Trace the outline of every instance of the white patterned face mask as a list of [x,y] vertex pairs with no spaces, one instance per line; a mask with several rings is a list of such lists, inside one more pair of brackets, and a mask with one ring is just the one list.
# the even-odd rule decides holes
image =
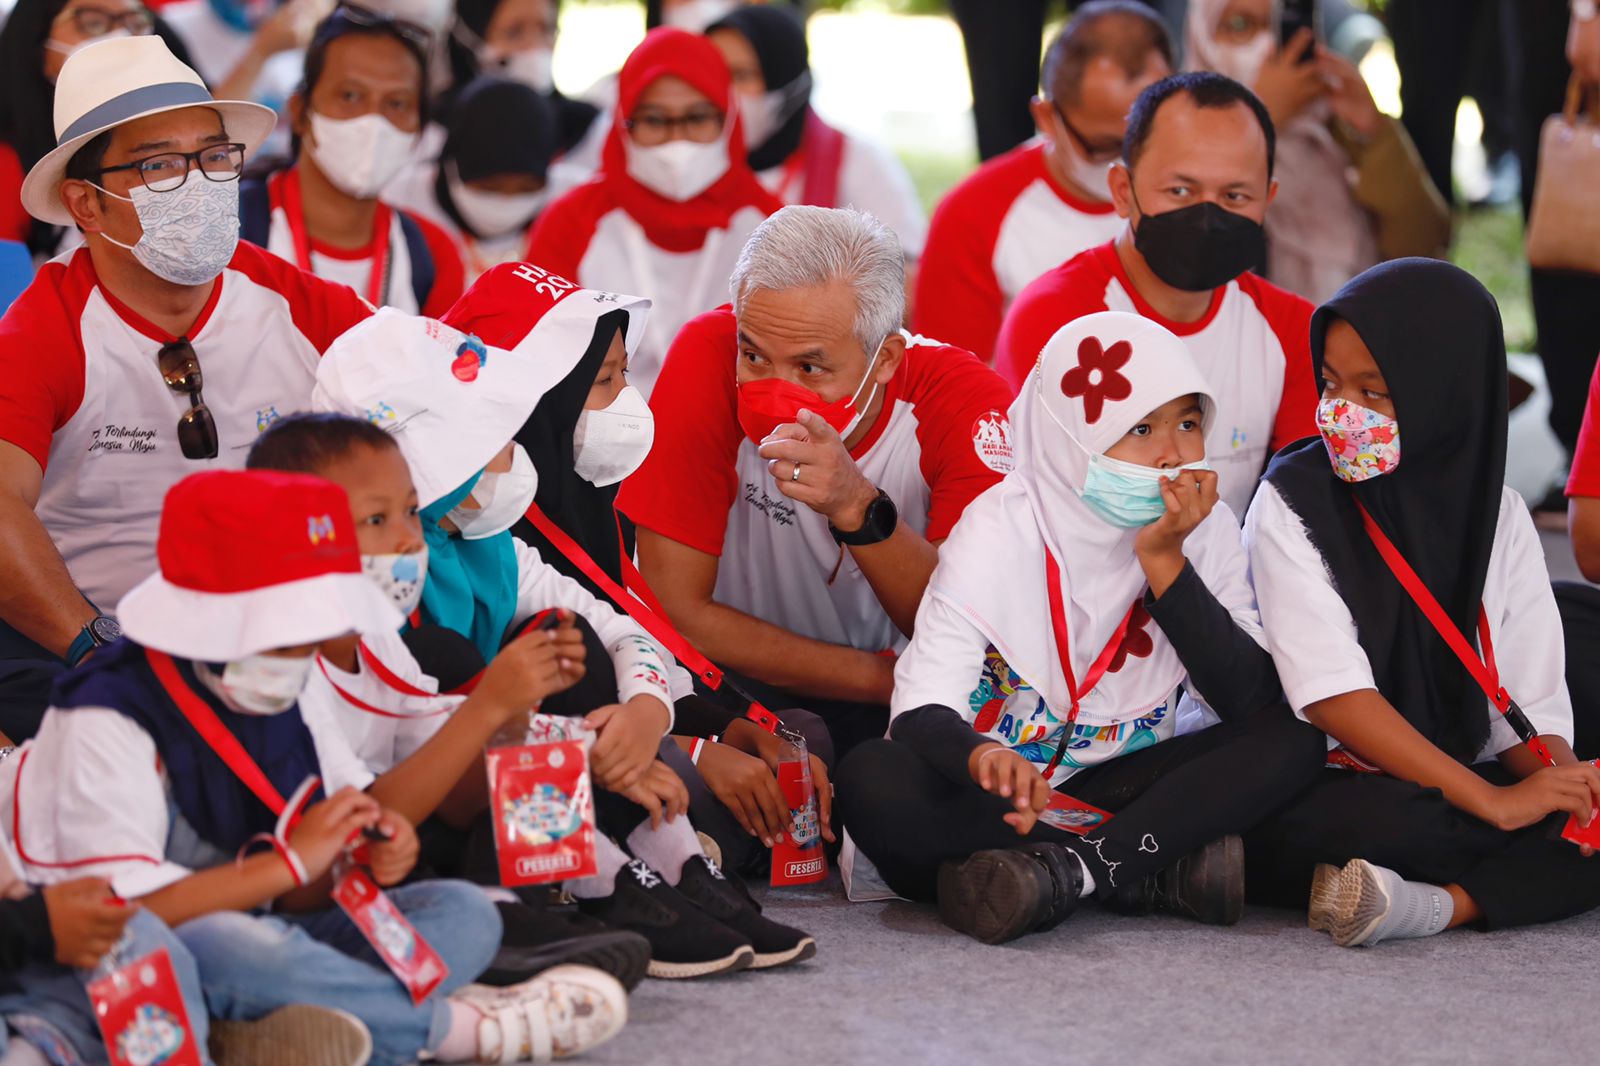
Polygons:
[[218,276],[233,256],[239,239],[239,181],[216,182],[192,171],[182,186],[169,192],[156,192],[143,185],[135,186],[126,197],[101,189],[107,195],[133,204],[144,235],[133,245],[126,245],[103,232],[101,236],[111,243],[131,251],[137,260],[154,274],[176,285],[193,286],[204,284]]

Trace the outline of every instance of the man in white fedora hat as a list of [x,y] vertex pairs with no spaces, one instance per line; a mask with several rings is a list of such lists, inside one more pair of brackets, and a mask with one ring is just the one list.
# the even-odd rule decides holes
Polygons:
[[0,539],[0,708],[0,730],[19,738],[35,729],[50,677],[116,636],[114,620],[102,614],[152,568],[160,503],[167,488],[198,469],[240,467],[256,434],[280,415],[307,405],[320,352],[371,309],[351,291],[309,275],[238,239],[238,180],[245,158],[273,129],[274,113],[254,103],[214,100],[197,74],[177,60],[157,36],[102,40],[70,56],[59,74],[53,109],[58,146],[31,168],[22,187],[22,203],[36,219],[81,229],[85,245],[48,264],[0,321]]

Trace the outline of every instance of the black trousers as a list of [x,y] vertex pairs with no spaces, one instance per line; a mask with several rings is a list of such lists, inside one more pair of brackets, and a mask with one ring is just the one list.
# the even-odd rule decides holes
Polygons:
[[[1061,791],[1116,814],[1103,828],[1082,837],[1038,823],[1028,838],[1066,845],[1086,861],[1102,896],[1167,866],[1217,838],[1245,830],[1294,797],[1314,779],[1326,753],[1322,735],[1281,707],[1172,739],[1081,771],[1068,780]],[[975,783],[950,781],[907,745],[884,740],[864,744],[842,762],[837,775],[836,808],[857,845],[897,893],[913,900],[933,900],[939,864],[981,851],[1014,846],[1020,839],[1001,817],[1011,809],[1010,801],[982,791]]]
[[[1384,775],[1327,768],[1296,801],[1246,834],[1247,880],[1253,901],[1304,909],[1315,864],[1342,864],[1356,857],[1393,869],[1407,879],[1442,885],[1458,884],[1482,909],[1487,928],[1502,928],[1555,920],[1582,913],[1600,904],[1600,859],[1584,858],[1575,846],[1557,838],[1567,816],[1559,814],[1522,830],[1506,833],[1450,805],[1439,791]],[[1514,779],[1496,763],[1474,768],[1495,785],[1509,784]]]

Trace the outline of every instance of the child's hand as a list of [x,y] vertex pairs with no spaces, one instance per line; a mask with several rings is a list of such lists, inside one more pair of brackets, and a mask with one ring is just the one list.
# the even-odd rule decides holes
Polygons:
[[1533,825],[1555,811],[1574,814],[1581,825],[1588,825],[1595,807],[1600,804],[1600,770],[1592,762],[1569,765],[1542,768],[1515,784],[1496,788],[1491,791],[1489,809],[1478,816],[1507,832]]
[[380,886],[387,887],[397,884],[410,874],[416,863],[421,846],[411,823],[403,815],[385,808],[374,827],[388,839],[368,841],[368,851],[373,878]]
[[347,786],[322,802],[309,808],[290,836],[290,845],[299,856],[310,878],[314,881],[328,871],[350,838],[357,833],[378,823],[383,813],[377,801],[367,794]]
[[492,709],[499,724],[527,711],[546,698],[569,688],[585,675],[586,649],[581,632],[573,625],[571,612],[562,611],[563,624],[552,630],[530,630],[505,646],[492,660],[469,701],[471,705]]
[[587,714],[585,721],[598,734],[590,755],[591,770],[597,783],[608,790],[622,792],[636,784],[655,758],[671,717],[666,705],[653,696],[641,694],[630,699],[628,703],[603,706]]
[[42,889],[55,948],[55,959],[61,964],[80,969],[93,969],[118,941],[127,922],[138,909],[138,904],[115,899],[107,880],[89,876],[51,885]]
[[772,847],[789,827],[789,808],[773,772],[762,759],[739,751],[727,744],[708,742],[702,748],[697,767],[702,777],[717,799],[727,807],[747,833],[760,839],[765,846]]
[[1046,809],[1050,799],[1051,790],[1043,775],[1028,761],[1009,748],[995,743],[976,748],[969,758],[969,771],[974,780],[983,790],[1012,800],[1015,810],[1002,817],[1021,837],[1031,831],[1039,813]]
[[1215,470],[1183,470],[1162,479],[1161,490],[1167,511],[1155,521],[1143,527],[1134,539],[1135,553],[1142,559],[1181,553],[1182,545],[1188,536],[1212,511],[1218,500],[1218,479]]
[[624,790],[619,790],[619,794],[645,808],[649,812],[652,828],[659,828],[663,819],[670,821],[687,811],[689,802],[688,791],[681,778],[664,762],[656,760],[649,765],[636,784]]

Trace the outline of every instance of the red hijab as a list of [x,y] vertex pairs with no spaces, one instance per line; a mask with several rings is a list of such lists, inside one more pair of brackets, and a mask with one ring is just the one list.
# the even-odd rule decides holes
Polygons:
[[[620,71],[613,123],[602,153],[601,179],[610,195],[644,230],[653,244],[676,252],[700,248],[707,230],[726,227],[736,212],[750,206],[768,215],[780,209],[783,204],[761,186],[746,162],[746,149],[729,71],[719,50],[708,38],[665,26],[651,31],[630,55]],[[625,139],[630,136],[622,123],[632,114],[643,91],[657,79],[673,75],[694,87],[725,113],[730,168],[711,187],[689,201],[668,200],[628,175]]]

